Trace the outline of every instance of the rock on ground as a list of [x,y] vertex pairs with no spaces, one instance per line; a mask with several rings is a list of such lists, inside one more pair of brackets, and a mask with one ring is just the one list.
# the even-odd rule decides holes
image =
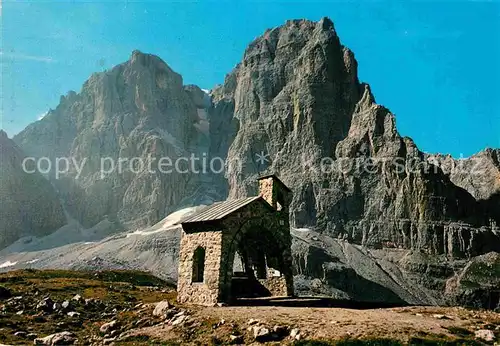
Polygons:
[[73,333],[65,331],[64,332],[56,333],[42,338],[38,338],[34,340],[34,344],[37,345],[48,345],[52,346],[59,345],[73,345],[76,340],[76,338]]

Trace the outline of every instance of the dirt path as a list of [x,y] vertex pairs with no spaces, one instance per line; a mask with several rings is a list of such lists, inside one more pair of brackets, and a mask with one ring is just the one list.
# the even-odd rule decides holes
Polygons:
[[[322,308],[255,306],[247,307],[193,307],[191,314],[194,320],[215,322],[223,320],[225,326],[236,326],[245,333],[251,334],[247,329],[251,319],[258,320],[258,324],[264,325],[271,328],[276,325],[285,325],[291,328],[298,328],[303,338],[309,340],[371,339],[382,338],[396,340],[406,343],[414,338],[448,340],[464,339],[473,340],[475,330],[489,326],[490,329],[500,325],[500,314],[492,312],[477,312],[460,308],[414,307],[360,310],[339,308]],[[147,334],[159,338],[172,339],[174,330],[168,327],[153,327],[143,331]],[[220,326],[209,332],[212,337],[216,336],[222,340],[228,337],[230,332],[228,327]],[[282,343],[289,343],[293,340],[282,340]]]
[[[200,316],[211,316],[217,319],[246,323],[251,319],[257,319],[261,322],[272,325],[283,324],[298,328],[309,337],[316,339],[325,339],[349,337],[357,338],[374,337],[383,337],[400,339],[406,335],[417,335],[421,332],[431,334],[443,334],[452,336],[446,328],[452,326],[465,327],[471,324],[470,316],[466,316],[466,311],[459,309],[413,308],[376,309],[370,310],[359,310],[335,308],[305,308],[283,307],[227,307],[223,308],[208,308],[198,312]],[[433,316],[438,314],[447,316],[447,319],[440,319]]]

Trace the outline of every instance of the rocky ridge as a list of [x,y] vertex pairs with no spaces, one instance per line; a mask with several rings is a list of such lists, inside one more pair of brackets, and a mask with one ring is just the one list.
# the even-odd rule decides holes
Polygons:
[[442,155],[438,154],[434,155],[427,154],[427,160],[432,163],[439,166],[454,184],[466,190],[478,200],[487,200],[500,190],[500,149],[492,149],[488,148],[468,158],[455,159],[448,155]]
[[[208,137],[205,110],[208,105],[204,93],[197,87],[183,85],[181,76],[173,71],[158,57],[134,51],[130,59],[108,71],[94,74],[85,82],[80,93],[70,92],[61,98],[61,103],[41,120],[29,126],[13,139],[30,154],[36,157],[48,157],[53,163],[59,158],[66,158],[71,161],[68,168],[58,177],[52,172],[51,180],[58,189],[71,215],[86,227],[92,227],[106,217],[119,222],[130,228],[154,224],[178,206],[184,204],[194,205],[213,201],[221,198],[213,188],[202,192],[204,185],[198,175],[178,173],[173,167],[178,157],[188,157],[208,150]],[[170,165],[161,166],[160,158],[170,158]],[[179,165],[184,172],[186,163]]]
[[52,232],[66,223],[66,217],[56,192],[51,185],[40,173],[36,172],[36,167],[32,161],[26,161],[25,167],[27,171],[32,171],[36,173],[27,173],[23,168],[23,162],[26,156],[23,152],[7,135],[4,131],[0,130],[0,194],[1,198],[0,219],[0,248],[4,247],[21,237],[28,235],[43,236]]
[[[331,21],[326,18],[317,23],[301,20],[288,22],[283,26],[269,31],[250,44],[240,65],[233,71],[222,89],[229,95],[234,92],[234,117],[239,120],[240,128],[228,152],[228,163],[244,161],[246,165],[237,165],[227,175],[230,187],[230,197],[239,197],[255,193],[254,179],[264,171],[275,172],[295,192],[291,208],[291,224],[297,227],[311,227],[334,237],[346,238],[356,243],[374,247],[385,246],[399,247],[455,257],[473,256],[490,251],[500,251],[498,222],[499,214],[489,201],[478,201],[464,189],[454,184],[439,167],[428,162],[411,139],[401,137],[396,130],[395,119],[388,109],[377,104],[368,85],[358,81],[356,61],[352,52],[341,44]],[[485,175],[488,179],[484,186],[493,195],[498,188],[488,182],[497,180],[498,165],[490,164]],[[262,151],[269,154],[270,165],[260,165],[255,154]]]

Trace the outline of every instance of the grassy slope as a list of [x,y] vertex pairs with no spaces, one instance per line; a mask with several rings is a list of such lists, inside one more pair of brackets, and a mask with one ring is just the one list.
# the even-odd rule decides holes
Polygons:
[[[24,331],[37,334],[41,337],[60,331],[72,331],[82,340],[88,339],[93,335],[98,335],[100,325],[111,320],[111,316],[103,318],[101,314],[107,310],[117,308],[119,312],[117,316],[123,324],[132,323],[137,318],[133,312],[121,311],[141,303],[152,303],[166,299],[173,300],[175,296],[175,290],[163,281],[153,276],[143,272],[123,271],[79,272],[64,270],[19,270],[0,274],[0,285],[10,289],[14,296],[22,296],[24,301],[33,303],[25,303],[24,315],[18,315],[13,311],[0,314],[0,343],[25,344],[26,340],[12,335],[17,331]],[[70,310],[81,313],[80,318],[70,318],[64,314],[44,314],[34,311],[33,304],[48,296],[55,302],[61,302],[65,300],[71,300],[77,293],[86,299],[94,298],[102,301],[105,305],[91,309],[82,304],[75,304],[75,308]]]
[[[194,325],[174,328],[157,325],[162,321],[152,317],[152,303],[166,299],[175,304],[176,293],[174,288],[158,278],[143,272],[123,271],[82,272],[63,270],[22,270],[0,274],[0,284],[12,291],[13,296],[22,296],[24,314],[16,315],[19,306],[8,305],[6,300],[0,301],[0,343],[27,345],[33,342],[13,335],[17,330],[36,334],[41,337],[60,331],[70,331],[76,334],[81,344],[104,337],[98,330],[102,324],[116,319],[122,327],[121,331],[155,328],[160,330],[160,334],[139,333],[118,344],[121,345],[169,345],[192,344],[228,344],[230,333],[239,332],[245,336],[245,342],[253,342],[251,333],[246,331],[246,316],[237,316],[222,326],[217,325],[220,319],[210,314],[208,309],[200,307],[190,307],[193,316],[198,319]],[[80,317],[70,318],[66,314],[44,313],[35,310],[36,303],[48,295],[54,301],[60,302],[71,299],[76,293],[86,298],[94,298],[103,303],[96,307],[75,304],[74,310],[80,313]],[[473,340],[473,334],[470,330],[462,328],[449,329],[450,334],[457,336],[452,338],[448,335],[432,335],[424,332],[418,333],[409,339],[409,345],[483,345]],[[294,343],[298,345],[339,345],[343,346],[362,345],[402,345],[400,339],[387,339],[376,337],[367,340],[344,339],[336,340],[302,340]],[[141,308],[136,307],[141,303],[146,304]],[[287,338],[286,343],[292,343]]]

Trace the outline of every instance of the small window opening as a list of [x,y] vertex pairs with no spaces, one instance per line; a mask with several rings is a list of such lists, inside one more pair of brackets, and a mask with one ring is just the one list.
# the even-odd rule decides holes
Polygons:
[[195,282],[200,283],[204,281],[204,276],[205,254],[205,250],[203,247],[199,247],[194,251],[193,260],[193,269],[192,282]]

